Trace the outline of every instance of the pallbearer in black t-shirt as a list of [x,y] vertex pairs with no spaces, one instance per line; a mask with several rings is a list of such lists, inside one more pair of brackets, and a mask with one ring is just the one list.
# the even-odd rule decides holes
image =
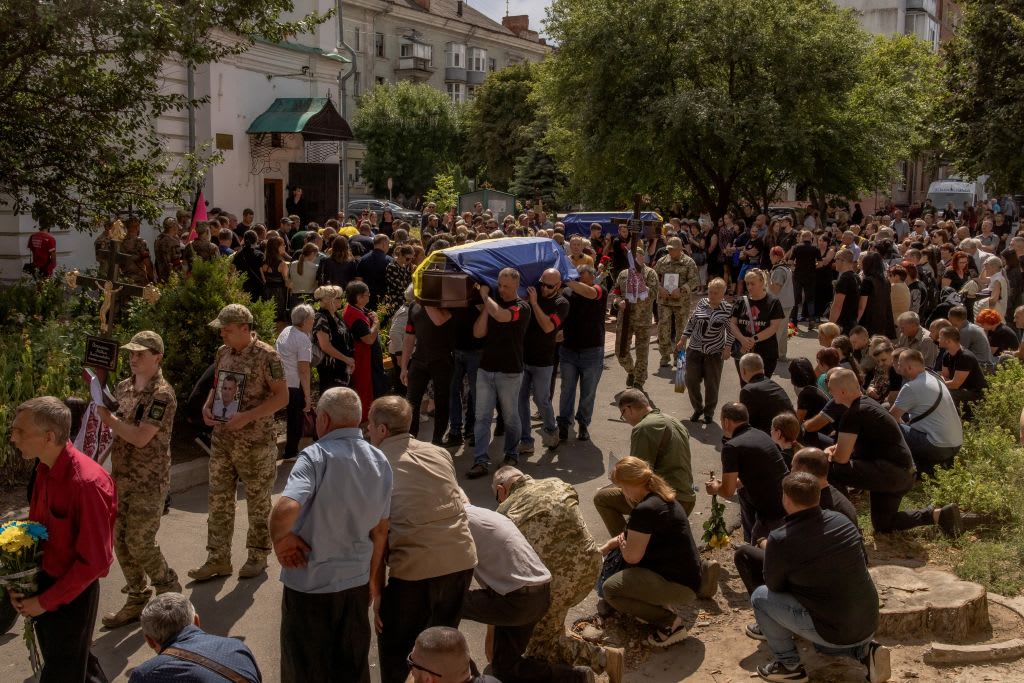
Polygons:
[[490,461],[488,450],[491,439],[491,425],[496,405],[500,402],[502,414],[505,423],[504,464],[515,465],[518,461],[517,449],[521,434],[518,399],[523,375],[524,337],[532,315],[530,306],[518,296],[520,273],[512,268],[504,268],[498,276],[497,299],[490,298],[490,288],[483,284],[479,288],[483,306],[473,328],[474,337],[485,339],[477,375],[476,394],[474,464],[467,473],[468,478],[479,478],[488,474]]
[[548,448],[554,448],[560,442],[550,396],[551,380],[555,359],[555,338],[567,317],[570,304],[562,294],[562,280],[560,271],[552,268],[544,271],[537,286],[528,288],[528,300],[532,310],[532,315],[525,333],[523,378],[519,394],[519,415],[521,426],[521,438],[517,448],[520,454],[532,453],[534,449],[534,439],[531,433],[531,421],[529,404],[531,393],[542,420],[542,444]]
[[911,511],[899,511],[902,498],[914,486],[915,470],[911,452],[895,419],[874,400],[862,394],[860,385],[853,371],[839,367],[829,373],[828,387],[834,401],[848,407],[839,424],[836,444],[825,450],[832,461],[829,478],[830,482],[838,487],[858,488],[870,492],[872,526],[877,534],[935,524],[947,535],[954,537],[962,532],[960,512],[956,504]]
[[446,309],[414,303],[409,310],[403,346],[401,382],[408,387],[407,397],[413,407],[410,433],[414,438],[418,438],[420,415],[419,409],[429,383],[433,382],[435,411],[431,441],[434,445],[442,445],[449,420],[451,381],[454,369],[453,358],[456,325],[451,313]]

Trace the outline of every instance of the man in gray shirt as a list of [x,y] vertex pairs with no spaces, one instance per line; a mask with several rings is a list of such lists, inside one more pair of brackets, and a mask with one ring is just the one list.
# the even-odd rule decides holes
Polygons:
[[477,552],[477,565],[473,575],[482,588],[468,591],[463,604],[462,618],[495,626],[492,667],[494,675],[501,680],[528,683],[589,681],[594,674],[589,667],[572,667],[536,658],[523,656],[536,625],[547,611],[550,604],[551,574],[524,535],[508,517],[493,511],[468,504],[466,499],[466,511]]
[[[963,442],[962,424],[954,399],[939,376],[927,371],[924,358],[920,351],[908,349],[901,353],[897,370],[905,381],[889,413],[899,422],[919,473],[933,475],[935,467],[951,465]],[[901,419],[905,416],[909,419],[905,422]]]
[[968,321],[968,313],[966,308],[962,306],[954,306],[949,311],[947,315],[948,320],[960,331],[960,345],[974,355],[983,369],[991,370],[994,362],[991,350],[986,333],[981,327]]

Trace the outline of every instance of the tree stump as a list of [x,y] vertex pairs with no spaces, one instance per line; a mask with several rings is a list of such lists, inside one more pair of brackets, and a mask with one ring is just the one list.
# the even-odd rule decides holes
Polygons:
[[877,635],[898,640],[915,640],[931,638],[954,643],[965,642],[973,635],[990,628],[986,595],[986,590],[980,585],[962,580],[947,572],[931,569],[915,570],[900,566],[887,565],[871,568],[870,572],[879,594],[880,602],[880,620]]

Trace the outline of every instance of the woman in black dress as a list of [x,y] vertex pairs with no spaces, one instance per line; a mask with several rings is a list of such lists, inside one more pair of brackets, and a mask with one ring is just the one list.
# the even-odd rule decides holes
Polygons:
[[285,259],[285,249],[284,240],[280,237],[275,235],[268,238],[264,261],[261,271],[265,282],[264,293],[264,299],[273,301],[275,305],[275,321],[279,332],[289,323],[288,295],[289,287],[288,263]]
[[323,359],[317,367],[319,380],[319,388],[321,395],[330,388],[348,385],[349,378],[355,362],[351,336],[337,313],[343,301],[343,291],[340,287],[329,285],[319,287],[314,293],[314,298],[320,305],[315,317],[312,335],[314,344],[323,352]]
[[352,256],[347,238],[343,235],[337,235],[332,243],[328,258],[321,259],[317,275],[317,283],[321,285],[333,285],[343,289],[355,278],[358,261]]
[[891,287],[885,273],[885,266],[881,255],[876,252],[868,252],[862,259],[862,275],[858,308],[858,323],[866,328],[871,336],[882,335],[891,339],[896,338],[890,291]]

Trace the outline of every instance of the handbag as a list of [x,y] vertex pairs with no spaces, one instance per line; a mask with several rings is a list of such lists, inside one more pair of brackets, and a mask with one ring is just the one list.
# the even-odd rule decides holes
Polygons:
[[311,410],[303,412],[302,425],[302,436],[312,438],[315,440],[318,436],[316,429],[316,415],[315,410]]
[[627,568],[626,563],[619,549],[615,548],[610,551],[604,556],[601,570],[596,585],[596,591],[599,597],[603,598],[603,586],[606,580],[615,574]]

